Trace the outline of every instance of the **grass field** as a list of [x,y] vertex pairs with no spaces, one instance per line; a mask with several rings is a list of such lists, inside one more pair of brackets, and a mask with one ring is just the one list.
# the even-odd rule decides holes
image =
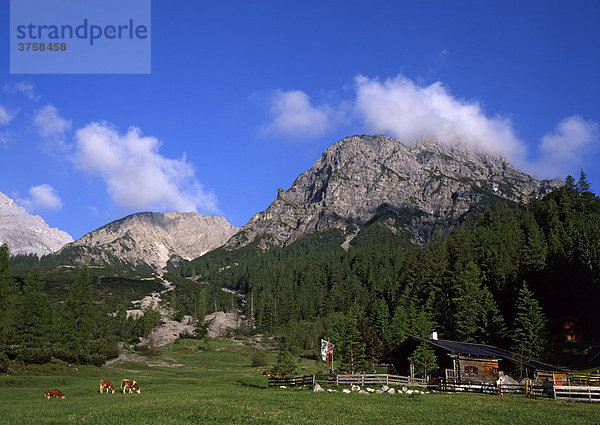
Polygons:
[[[259,374],[264,368],[251,368],[251,357],[256,349],[215,340],[204,342],[180,340],[164,348],[160,357],[151,360],[182,364],[178,367],[152,367],[140,362],[128,362],[100,368],[91,366],[77,367],[58,362],[48,365],[16,370],[14,375],[0,377],[0,423],[54,424],[71,423],[116,424],[341,424],[546,424],[600,424],[600,405],[558,402],[548,399],[529,400],[522,396],[508,395],[501,399],[495,396],[471,394],[434,394],[414,395],[314,393],[307,389],[266,389],[266,378]],[[110,379],[117,385],[121,378],[135,379],[140,383],[141,394],[98,394],[99,379]],[[43,396],[46,388],[60,388],[67,398],[46,400]],[[302,365],[310,372],[317,366],[307,362]]]

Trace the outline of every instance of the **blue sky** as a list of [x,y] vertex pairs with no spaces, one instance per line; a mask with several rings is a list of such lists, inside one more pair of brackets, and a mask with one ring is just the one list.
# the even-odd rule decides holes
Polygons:
[[600,3],[593,1],[404,2],[380,1],[308,2],[152,1],[152,71],[150,75],[10,75],[9,68],[9,0],[0,2],[0,80],[0,191],[76,238],[108,222],[136,211],[196,210],[202,213],[225,215],[230,222],[240,227],[275,199],[278,187],[287,189],[298,175],[308,169],[327,147],[350,134],[384,133],[407,140],[429,133],[451,143],[458,137],[480,148],[504,154],[521,168],[544,178],[578,174],[581,167],[589,174],[594,190],[599,191],[600,55]]

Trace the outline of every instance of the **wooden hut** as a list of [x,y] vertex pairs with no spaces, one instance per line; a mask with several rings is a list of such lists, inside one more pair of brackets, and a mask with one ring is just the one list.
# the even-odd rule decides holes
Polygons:
[[494,382],[498,379],[500,372],[519,378],[524,377],[535,378],[539,372],[564,372],[562,369],[518,355],[507,350],[488,345],[453,341],[434,338],[425,338],[411,336],[381,358],[381,362],[386,363],[395,369],[396,374],[413,376],[413,368],[409,359],[417,347],[422,343],[430,345],[436,356],[439,370],[432,374],[447,381],[476,383],[489,382]]

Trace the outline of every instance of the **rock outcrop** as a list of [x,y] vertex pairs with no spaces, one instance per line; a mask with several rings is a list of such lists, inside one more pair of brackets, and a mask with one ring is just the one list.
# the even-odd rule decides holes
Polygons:
[[299,176],[288,190],[279,189],[277,197],[266,210],[257,214],[226,244],[225,248],[232,250],[254,242],[263,250],[273,245],[285,246],[312,232],[336,228],[342,230],[347,238],[345,245],[365,226],[378,219],[393,232],[408,235],[416,243],[428,241],[436,225],[447,228],[455,224],[476,207],[502,200],[517,201],[521,198],[525,199],[532,193],[541,196],[560,186],[561,180],[539,181],[515,168],[502,156],[486,153],[460,144],[448,145],[434,139],[424,138],[413,143],[406,143],[384,135],[347,137],[328,148],[309,170]]
[[72,237],[67,233],[56,228],[52,228],[39,216],[35,216],[28,213],[23,207],[19,207],[12,199],[0,192],[0,244],[5,243],[8,245],[11,255],[24,254],[36,254],[40,256],[54,252],[58,250],[68,243],[73,241]]

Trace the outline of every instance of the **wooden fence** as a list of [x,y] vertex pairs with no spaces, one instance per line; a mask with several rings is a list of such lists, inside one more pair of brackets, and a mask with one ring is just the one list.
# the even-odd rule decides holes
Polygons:
[[[488,394],[501,395],[497,383],[455,383],[449,382],[445,383],[441,382],[435,388],[441,391],[454,392],[466,392]],[[526,385],[516,384],[502,384],[501,388],[502,394],[517,394],[529,395],[535,397],[553,397],[553,385],[534,385],[530,387],[531,393],[527,394]]]
[[410,386],[427,387],[427,380],[420,378],[412,378],[408,376],[404,376],[384,374],[339,374],[334,376],[329,377],[327,381],[328,384],[342,385],[357,385],[361,386],[368,385],[392,385],[396,386],[401,385]]
[[281,387],[279,386],[291,387],[303,385],[312,385],[315,381],[315,375],[298,375],[300,376],[286,377],[274,377],[272,376],[268,377],[268,387]]
[[588,374],[568,373],[567,378],[571,385],[588,385],[586,386],[600,385],[600,375],[596,374]]
[[554,386],[554,396],[555,400],[578,401],[596,402],[600,402],[600,387],[596,386]]

